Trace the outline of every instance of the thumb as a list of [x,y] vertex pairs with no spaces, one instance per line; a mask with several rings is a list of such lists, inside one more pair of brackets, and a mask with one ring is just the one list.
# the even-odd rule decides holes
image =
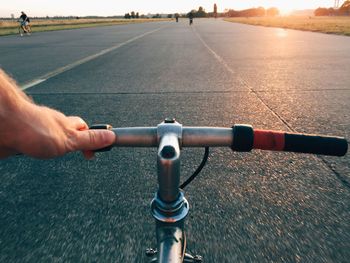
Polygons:
[[83,131],[79,131],[78,133],[77,140],[75,144],[76,148],[75,150],[84,150],[82,151],[91,150],[95,150],[103,148],[107,146],[109,146],[115,142],[116,137],[114,133],[114,132],[107,130],[85,130]]

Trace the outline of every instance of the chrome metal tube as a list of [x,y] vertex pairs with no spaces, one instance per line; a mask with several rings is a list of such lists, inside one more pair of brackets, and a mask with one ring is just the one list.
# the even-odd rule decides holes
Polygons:
[[113,146],[124,147],[156,147],[158,146],[157,137],[157,128],[155,127],[131,127],[127,128],[113,128],[112,130],[116,135],[116,140]]
[[233,137],[232,128],[205,127],[183,127],[182,142],[182,147],[201,147],[210,146],[221,147],[226,146],[230,147],[233,142]]
[[176,224],[168,225],[168,226],[157,223],[157,227],[156,231],[158,244],[158,261],[156,262],[163,263],[173,262],[176,263],[182,263],[182,257],[184,242],[184,237],[183,226],[176,226]]
[[[181,143],[180,147],[203,147],[207,146],[214,147],[230,147],[233,143],[233,134],[231,128],[209,127],[182,127],[182,136]],[[157,127],[132,127],[130,128],[113,128],[112,131],[114,131],[117,137],[114,146],[121,147],[158,147]]]
[[159,196],[162,201],[170,203],[176,201],[179,196],[180,172],[180,150],[178,138],[175,134],[170,133],[165,135],[161,138],[160,144],[158,150],[157,164],[158,166],[158,179],[159,187],[158,192]]

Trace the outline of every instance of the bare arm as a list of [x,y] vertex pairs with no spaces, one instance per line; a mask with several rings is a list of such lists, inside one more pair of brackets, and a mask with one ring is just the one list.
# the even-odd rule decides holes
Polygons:
[[73,151],[83,151],[86,158],[91,158],[93,155],[91,150],[101,148],[112,144],[115,140],[115,133],[105,130],[88,130],[87,124],[79,117],[68,117],[58,111],[45,107],[34,104],[23,92],[18,89],[14,81],[7,76],[1,69],[0,71],[0,159],[18,153],[22,153],[32,157],[45,159],[60,156]]

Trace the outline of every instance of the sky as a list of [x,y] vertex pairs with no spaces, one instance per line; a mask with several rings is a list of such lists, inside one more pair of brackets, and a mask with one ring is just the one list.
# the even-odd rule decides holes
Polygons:
[[58,0],[54,1],[50,0],[1,0],[0,9],[0,17],[9,17],[13,14],[19,16],[20,11],[25,11],[28,16],[69,16],[67,15],[80,16],[95,15],[102,16],[123,15],[128,12],[135,11],[141,14],[154,13],[173,13],[177,12],[182,13],[190,11],[192,9],[196,9],[200,6],[204,7],[206,11],[212,11],[215,2],[218,6],[218,11],[222,12],[225,8],[239,10],[248,8],[261,6],[266,8],[271,7],[278,7],[283,14],[290,10],[313,9],[319,7],[332,7],[335,0],[211,0],[129,0],[125,1],[117,0]]

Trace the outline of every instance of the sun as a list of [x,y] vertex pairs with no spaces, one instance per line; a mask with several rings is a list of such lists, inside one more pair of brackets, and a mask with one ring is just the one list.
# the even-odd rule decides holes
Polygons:
[[279,3],[277,7],[279,10],[281,15],[288,15],[294,10],[298,9],[298,7],[294,2],[294,5],[292,1],[288,2],[290,1],[284,1],[286,2]]
[[278,8],[279,10],[280,15],[285,16],[290,15],[291,14],[293,10],[292,9]]

